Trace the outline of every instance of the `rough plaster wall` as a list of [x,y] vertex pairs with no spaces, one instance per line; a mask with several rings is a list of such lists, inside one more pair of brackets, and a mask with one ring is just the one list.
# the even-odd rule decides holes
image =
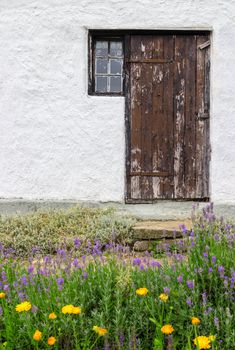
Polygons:
[[124,97],[92,97],[87,95],[87,29],[120,29],[150,29],[213,28],[212,64],[212,107],[211,130],[212,155],[211,170],[211,188],[212,200],[218,202],[235,201],[235,152],[234,141],[235,119],[235,101],[234,97],[235,85],[235,0],[154,0],[78,0],[0,0],[0,186],[0,197],[8,198],[19,197],[33,199],[48,198],[122,201],[124,193],[125,154],[124,125]]

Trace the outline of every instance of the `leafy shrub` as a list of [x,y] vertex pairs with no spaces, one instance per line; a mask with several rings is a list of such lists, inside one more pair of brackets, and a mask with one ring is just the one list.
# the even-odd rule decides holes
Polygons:
[[0,217],[0,241],[5,247],[15,249],[17,256],[27,256],[31,254],[33,249],[38,250],[44,254],[54,253],[58,246],[62,244],[68,248],[75,237],[93,240],[97,239],[104,243],[111,241],[119,242],[123,243],[131,238],[131,227],[135,221],[132,217],[120,216],[112,209],[96,209],[77,206],[66,211],[61,210],[59,211],[39,212],[28,214],[24,216],[19,216],[6,218]]

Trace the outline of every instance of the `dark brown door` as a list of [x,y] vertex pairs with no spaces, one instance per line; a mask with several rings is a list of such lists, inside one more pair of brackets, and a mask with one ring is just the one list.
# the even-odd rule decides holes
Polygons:
[[125,44],[128,48],[126,62],[126,114],[127,136],[127,172],[126,201],[151,201],[155,199],[207,199],[209,195],[209,158],[210,154],[209,135],[209,38],[208,34],[181,34],[167,35],[131,35]]

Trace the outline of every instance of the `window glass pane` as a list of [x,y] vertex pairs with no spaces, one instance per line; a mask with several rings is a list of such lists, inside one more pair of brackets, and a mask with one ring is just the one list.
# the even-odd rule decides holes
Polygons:
[[106,59],[96,59],[96,73],[102,73],[106,74],[108,70],[108,60]]
[[117,56],[119,56],[117,57],[122,56],[123,52],[122,47],[122,42],[113,41],[115,42],[111,42],[110,45],[110,55],[115,57]]
[[120,76],[112,76],[114,77],[110,77],[110,92],[121,92],[122,90],[122,77]]
[[96,76],[96,92],[107,92],[107,79],[109,78],[101,76]]
[[108,42],[106,41],[96,41],[96,53],[95,51],[96,56],[107,57],[108,55]]
[[118,59],[120,60],[111,59],[113,60],[110,60],[110,73],[113,74],[121,74],[122,72],[122,60]]

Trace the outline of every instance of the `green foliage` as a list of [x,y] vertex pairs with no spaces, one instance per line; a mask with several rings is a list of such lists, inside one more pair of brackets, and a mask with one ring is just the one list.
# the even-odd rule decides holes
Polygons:
[[0,218],[0,242],[6,247],[14,249],[18,256],[28,256],[32,253],[32,249],[37,247],[42,254],[50,254],[55,252],[59,245],[63,244],[68,249],[71,245],[74,238],[78,237],[87,240],[100,240],[103,244],[112,241],[124,243],[131,239],[131,229],[135,220],[130,217],[118,215],[113,209],[97,209],[78,206],[66,211],[65,210],[44,212],[38,212],[21,216],[5,218]]
[[[60,251],[54,256],[30,259],[30,268],[9,257],[7,252],[1,251],[0,277],[1,291],[5,291],[6,297],[0,299],[1,312],[0,325],[0,349],[16,350],[29,349],[48,349],[47,340],[50,335],[56,337],[57,341],[53,348],[63,350],[87,350],[93,349],[132,350],[166,350],[165,343],[172,342],[173,350],[196,350],[193,340],[198,336],[215,336],[215,340],[209,344],[212,350],[235,350],[235,322],[234,318],[235,276],[234,262],[235,258],[235,244],[234,227],[215,220],[209,213],[195,223],[193,233],[184,232],[188,247],[187,255],[182,255],[177,251],[169,254],[160,264],[148,254],[142,258],[128,260],[125,247],[109,245],[108,252],[102,252],[95,242],[96,251],[91,256],[91,252],[95,250],[90,246],[88,257],[82,256],[78,250]],[[61,312],[63,306],[70,304],[81,307],[81,315],[68,315]],[[32,303],[32,308],[29,312],[17,313],[14,307],[22,300]],[[98,337],[93,330],[94,325],[108,329],[108,334]],[[162,330],[163,325],[172,325],[175,331],[169,336],[163,335]],[[37,328],[44,334],[39,342],[33,341],[33,334]],[[144,297],[136,294],[137,288],[148,288],[148,293]],[[200,324],[196,326],[191,323],[192,316],[200,319]],[[54,311],[58,317],[54,320],[49,319],[48,314]],[[168,299],[159,298],[161,293],[168,294]]]

